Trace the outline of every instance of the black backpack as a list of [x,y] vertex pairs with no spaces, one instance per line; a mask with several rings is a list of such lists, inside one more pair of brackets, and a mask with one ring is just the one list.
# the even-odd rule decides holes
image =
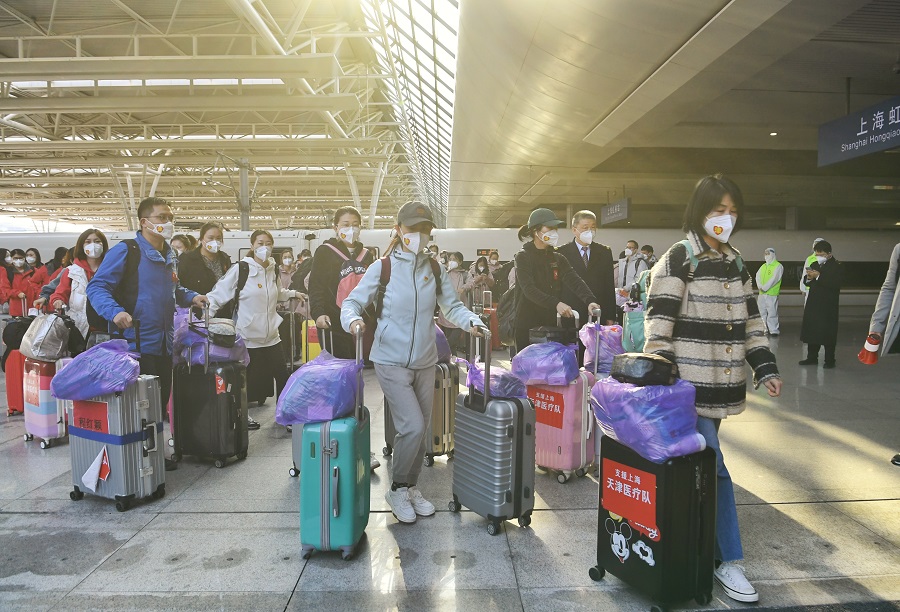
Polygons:
[[506,346],[511,346],[515,344],[515,329],[518,310],[518,284],[516,284],[501,295],[497,308],[498,330],[501,343]]
[[2,337],[6,349],[0,360],[0,366],[5,371],[6,362],[11,352],[20,348],[22,340],[27,332],[31,324],[36,318],[35,316],[23,316],[21,317],[15,317],[9,320],[3,330]]
[[[125,262],[122,279],[113,291],[112,296],[115,301],[124,308],[127,313],[134,315],[138,292],[138,269],[141,257],[140,248],[135,239],[127,239],[122,241],[127,247]],[[98,314],[88,299],[86,311],[87,319],[90,329],[108,330],[110,322]]]

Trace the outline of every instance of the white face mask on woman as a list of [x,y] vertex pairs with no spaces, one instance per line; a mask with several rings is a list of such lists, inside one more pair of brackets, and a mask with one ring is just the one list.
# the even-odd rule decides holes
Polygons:
[[543,243],[548,245],[552,247],[556,247],[558,243],[559,236],[557,230],[552,230],[547,232],[540,235],[540,238]]
[[421,243],[430,241],[430,236],[417,232],[411,232],[406,234],[400,233],[401,241],[408,250],[418,255],[422,250]]
[[256,248],[254,252],[258,259],[264,261],[268,260],[271,254],[271,247],[263,246],[259,246],[261,247]]
[[351,246],[355,242],[356,242],[360,234],[360,228],[351,226],[352,227],[341,227],[337,229],[338,236],[342,241]]
[[704,224],[704,228],[709,236],[722,243],[727,243],[733,230],[734,220],[730,214],[726,214],[707,218]]
[[90,243],[84,245],[84,251],[87,257],[92,258],[98,258],[103,252],[103,245],[98,243]]
[[218,253],[220,248],[220,242],[213,240],[206,243],[205,247],[207,251],[213,254]]
[[283,262],[284,267],[288,267],[292,265],[294,260],[290,257],[286,257],[282,260]]
[[32,256],[28,256],[27,258],[26,256],[26,260],[29,265],[33,265],[35,264],[37,260],[36,257]]
[[453,270],[458,268],[459,267],[459,263],[458,262],[454,260],[455,261],[450,261],[447,266],[448,270]]

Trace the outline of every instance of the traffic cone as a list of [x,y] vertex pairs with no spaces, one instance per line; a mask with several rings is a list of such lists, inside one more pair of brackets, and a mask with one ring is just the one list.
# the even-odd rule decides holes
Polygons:
[[878,362],[878,352],[881,340],[876,334],[869,334],[862,350],[859,352],[858,357],[859,361],[867,365],[872,365]]

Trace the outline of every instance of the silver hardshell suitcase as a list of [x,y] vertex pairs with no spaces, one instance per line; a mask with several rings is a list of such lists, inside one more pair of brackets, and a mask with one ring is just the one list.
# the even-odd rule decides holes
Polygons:
[[69,426],[71,464],[74,489],[70,494],[72,500],[77,501],[83,499],[85,491],[98,496],[116,500],[116,509],[121,512],[126,511],[134,500],[147,497],[160,498],[165,495],[165,475],[162,410],[158,377],[142,375],[123,392],[101,396],[85,401],[73,401],[67,408]]
[[[471,385],[467,394],[459,394],[456,405],[454,466],[452,480],[453,500],[448,504],[451,512],[457,512],[464,506],[489,520],[487,530],[490,535],[499,534],[502,521],[517,518],[520,526],[529,526],[534,505],[535,455],[535,411],[531,401],[523,398],[510,399],[490,397],[489,379],[491,352],[490,332],[485,331],[485,394],[477,393]],[[472,350],[473,357],[477,349]]]
[[[438,363],[435,367],[435,388],[431,424],[430,449],[424,457],[425,466],[433,466],[435,457],[445,455],[452,459],[454,452],[455,406],[459,389],[459,367],[456,363],[450,364]],[[384,400],[385,446],[383,450],[383,456],[391,456],[396,433],[387,398]]]

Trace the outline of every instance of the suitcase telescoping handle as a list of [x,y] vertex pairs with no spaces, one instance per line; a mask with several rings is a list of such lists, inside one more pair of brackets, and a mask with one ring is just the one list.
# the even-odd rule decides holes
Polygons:
[[[140,323],[138,319],[134,318],[132,320],[132,325],[135,332],[135,352],[139,354],[141,353],[140,328]],[[108,331],[111,338],[115,336],[116,334],[123,339],[125,339],[125,333],[123,329],[117,329],[117,331],[113,331],[113,326],[112,321],[108,321]]]
[[[491,337],[491,333],[489,329],[483,328],[482,330],[485,349],[484,354],[484,391],[483,395],[484,399],[483,408],[486,410],[490,397],[490,364],[492,356]],[[479,336],[471,335],[471,351],[473,364],[477,362],[479,355]],[[474,402],[475,395],[474,390],[474,382],[469,388],[469,394],[470,402]]]
[[363,407],[364,402],[363,393],[363,375],[362,371],[363,357],[363,339],[364,333],[358,330],[353,333],[355,344],[355,358],[357,366],[356,381],[356,399],[355,416],[358,423],[362,422],[364,412]]
[[485,290],[483,293],[483,298],[482,302],[483,308],[493,308],[492,295],[492,290]]
[[[600,318],[602,312],[601,308],[596,308],[588,315],[589,323],[592,321],[596,323],[595,330],[596,334],[595,339],[595,347],[599,347],[601,332]],[[598,376],[599,370],[599,360],[595,354],[594,365],[594,372],[595,377]]]
[[[332,355],[334,355],[334,342],[333,331],[331,327],[323,328],[317,327],[320,346],[322,350],[328,352]],[[329,351],[327,346],[326,339],[330,342],[331,350]]]

